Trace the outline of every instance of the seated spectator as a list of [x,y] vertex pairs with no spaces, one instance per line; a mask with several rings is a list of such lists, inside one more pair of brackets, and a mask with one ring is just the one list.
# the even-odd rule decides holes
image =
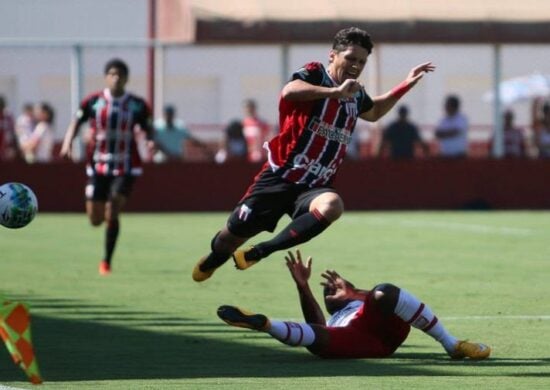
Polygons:
[[176,111],[174,106],[168,104],[163,111],[163,118],[157,119],[154,123],[154,140],[158,151],[154,157],[154,162],[162,162],[168,160],[185,160],[185,151],[184,142],[189,141],[202,149],[206,154],[211,155],[207,145],[194,137],[185,126],[184,122],[180,119],[176,119]]
[[215,156],[215,161],[218,163],[222,163],[233,160],[247,160],[247,144],[243,132],[243,127],[241,121],[237,120],[232,120],[224,130],[224,135],[222,144]]
[[429,156],[429,146],[421,139],[418,128],[416,125],[409,121],[408,116],[409,112],[407,106],[400,106],[398,112],[398,119],[390,124],[384,131],[381,144],[378,151],[378,155],[384,155],[387,149],[389,149],[391,158],[396,159],[410,159],[414,158],[415,150],[416,145],[420,145],[425,156]]
[[53,127],[54,113],[53,109],[48,103],[42,102],[35,107],[35,115],[37,123],[30,136],[22,142],[20,146],[25,159],[28,163],[44,163],[51,162],[54,143],[54,131]]
[[[524,130],[514,125],[514,113],[510,110],[506,110],[504,113],[503,133],[504,141],[504,152],[503,157],[508,158],[522,158],[526,157],[526,151],[524,135]],[[491,144],[494,148],[494,136]]]

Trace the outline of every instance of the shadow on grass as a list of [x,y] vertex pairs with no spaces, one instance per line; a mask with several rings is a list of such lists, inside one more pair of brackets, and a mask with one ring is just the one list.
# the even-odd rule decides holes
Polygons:
[[[98,322],[94,318],[97,314],[98,306],[91,306],[92,319],[57,318],[49,315],[33,314],[32,323],[33,339],[42,373],[46,381],[72,381],[134,379],[182,379],[189,378],[252,377],[411,376],[456,376],[465,375],[452,368],[462,364],[475,364],[487,367],[549,366],[550,360],[523,360],[491,359],[481,363],[451,361],[442,354],[426,353],[409,353],[410,347],[404,346],[392,359],[354,360],[323,360],[311,355],[303,349],[287,348],[273,340],[273,347],[247,344],[253,339],[269,339],[268,335],[247,331],[236,330],[222,323],[206,323],[184,318],[166,317],[151,313],[140,319],[140,312],[133,312],[129,315],[118,312],[115,306],[113,312],[106,310],[100,317],[115,317],[121,325]],[[22,372],[11,363],[8,353],[0,353],[0,381],[13,381],[24,380]],[[169,326],[172,332],[174,326],[181,326],[177,333],[165,333],[134,328],[141,325],[150,326]],[[225,334],[224,338],[237,339],[245,343],[216,339],[209,334]],[[533,377],[549,375],[545,373],[532,373]],[[61,303],[57,302],[51,305],[58,310]],[[67,308],[72,309],[74,302],[67,302]],[[86,305],[79,305],[85,316]],[[43,309],[48,305],[42,301]]]

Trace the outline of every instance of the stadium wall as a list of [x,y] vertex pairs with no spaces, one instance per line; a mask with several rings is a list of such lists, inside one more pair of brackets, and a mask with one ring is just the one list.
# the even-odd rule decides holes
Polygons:
[[[427,159],[408,162],[381,160],[347,161],[339,174],[335,186],[343,197],[347,210],[454,209],[550,209],[550,188],[547,184],[550,161],[532,160],[450,160]],[[244,163],[229,163],[221,165],[210,163],[169,163],[145,166],[145,174],[137,182],[132,196],[127,206],[127,211],[142,212],[197,211],[229,211],[234,207],[261,166]],[[1,163],[0,168],[0,182],[17,181],[29,185],[38,195],[40,212],[84,212],[84,188],[86,180],[83,165],[64,162],[43,165],[28,165],[20,163]]]

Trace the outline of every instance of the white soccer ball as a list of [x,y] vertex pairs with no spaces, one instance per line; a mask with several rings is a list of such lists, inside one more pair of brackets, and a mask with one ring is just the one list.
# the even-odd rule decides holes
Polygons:
[[36,196],[28,186],[20,183],[11,182],[0,186],[0,224],[8,228],[21,228],[29,224],[34,218],[38,209],[38,204]]

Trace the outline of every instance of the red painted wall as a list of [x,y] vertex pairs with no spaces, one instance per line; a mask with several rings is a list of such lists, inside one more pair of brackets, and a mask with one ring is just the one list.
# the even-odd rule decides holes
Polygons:
[[[362,161],[347,161],[341,169],[335,184],[348,210],[400,209],[449,209],[472,208],[514,209],[550,209],[550,161],[536,160],[455,160],[451,161],[430,159],[405,162],[373,159]],[[244,163],[229,163],[222,165],[210,163],[172,163],[157,165],[145,165],[145,174],[137,180],[127,211],[230,211],[244,193],[261,166]],[[86,181],[83,164],[60,163],[27,165],[20,163],[0,163],[0,183],[11,181],[22,182],[32,187],[38,197],[41,211],[84,211],[84,188]]]

